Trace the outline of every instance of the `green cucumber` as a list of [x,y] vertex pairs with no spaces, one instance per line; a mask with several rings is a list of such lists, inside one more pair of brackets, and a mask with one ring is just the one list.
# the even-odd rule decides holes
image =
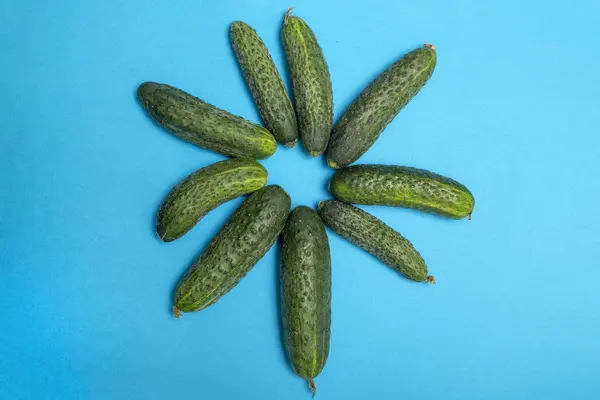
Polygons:
[[168,85],[151,82],[145,82],[139,86],[137,93],[139,100],[150,116],[159,124],[180,138],[199,146],[228,156],[261,159],[271,156],[276,151],[276,142],[272,135],[265,129],[242,118],[229,113],[205,102],[183,91]]
[[321,372],[327,359],[329,351],[331,311],[331,264],[328,240],[323,223],[316,211],[301,205],[291,212],[283,232],[283,242],[281,258],[281,300],[284,337],[288,357],[297,375],[307,380],[314,394],[316,390],[313,379]]
[[291,16],[291,8],[285,15],[282,30],[282,39],[291,76],[296,112],[299,128],[300,137],[307,151],[313,156],[317,156],[323,153],[327,147],[333,122],[333,96],[329,70],[321,48],[311,28],[299,17]]
[[434,45],[425,45],[420,48],[408,53],[376,78],[352,103],[334,127],[327,152],[328,164],[333,168],[339,168],[351,164],[364,154],[373,144],[385,128],[408,102],[420,91],[432,74],[436,64],[436,53]]
[[178,284],[175,292],[173,312],[177,318],[181,312],[199,311],[213,304],[239,283],[239,282],[270,249],[283,229],[290,209],[290,197],[279,185],[269,185],[254,193],[237,209],[199,257],[184,275]]
[[298,131],[296,117],[294,109],[280,75],[263,41],[252,27],[242,21],[234,21],[230,27],[230,38],[233,49],[257,108],[266,127],[273,135],[277,141],[288,147],[292,147],[297,143]]
[[203,216],[218,206],[237,197],[254,192],[264,186],[267,181],[267,170],[254,160],[235,158],[215,163],[197,171],[190,175],[173,188],[163,203],[157,215],[156,231],[161,240],[168,242],[172,241],[180,237],[190,230]]
[[428,276],[427,267],[422,257],[409,241],[387,224],[368,213],[354,206],[335,200],[329,200],[320,202],[318,207],[319,213],[324,223],[342,237],[360,247],[410,280],[421,282],[435,283],[433,276]]
[[475,202],[473,195],[465,186],[454,180],[425,170],[415,168],[399,166],[375,165],[357,165],[344,168],[336,172],[330,182],[329,187],[331,192],[337,199],[348,203],[370,205],[381,205],[407,207],[456,219],[471,217]]

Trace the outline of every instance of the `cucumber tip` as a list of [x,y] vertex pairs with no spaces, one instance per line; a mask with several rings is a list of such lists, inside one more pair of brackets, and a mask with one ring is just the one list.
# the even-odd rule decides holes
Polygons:
[[295,147],[295,146],[297,143],[297,139],[294,140],[294,141],[286,143],[284,143],[284,146],[287,148],[291,148]]
[[432,44],[425,44],[424,46],[434,51],[436,50],[436,47]]
[[172,308],[174,316],[176,317],[174,318],[180,318],[182,314],[180,310],[177,307],[173,306]]
[[425,281],[430,284],[435,284],[436,282],[434,276],[427,276],[426,280]]
[[309,389],[311,390],[313,397],[314,398],[316,394],[317,389],[313,379],[310,379],[308,383]]

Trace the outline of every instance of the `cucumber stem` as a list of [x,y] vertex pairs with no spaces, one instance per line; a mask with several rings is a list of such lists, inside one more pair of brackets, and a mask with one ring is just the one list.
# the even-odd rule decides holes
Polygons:
[[288,19],[291,15],[291,13],[294,8],[295,7],[290,7],[286,12],[284,18],[284,23],[286,23]]
[[473,214],[469,213],[468,218],[468,220],[472,220],[472,215]]
[[325,205],[325,201],[320,201],[317,206],[317,211],[319,211],[320,212]]
[[334,161],[330,160],[327,161],[327,162],[329,166],[330,167],[334,169],[338,169],[339,167]]
[[314,398],[316,394],[316,390],[317,390],[313,379],[310,379],[308,383],[309,384],[309,388],[311,391],[313,395],[313,399]]
[[436,282],[434,276],[427,276],[426,280],[425,281],[430,284],[435,284]]
[[177,307],[173,306],[172,309],[173,309],[173,313],[175,317],[176,318],[180,318],[182,314],[180,310]]

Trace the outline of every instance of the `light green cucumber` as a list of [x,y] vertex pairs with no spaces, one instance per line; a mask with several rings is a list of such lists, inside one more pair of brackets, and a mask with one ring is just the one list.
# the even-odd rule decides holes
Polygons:
[[472,194],[465,186],[454,180],[425,170],[410,167],[381,165],[357,165],[344,168],[337,171],[331,180],[329,186],[331,192],[337,199],[348,203],[370,205],[381,205],[407,207],[456,219],[471,217],[474,208],[475,200]]
[[254,160],[234,158],[229,160],[221,161],[199,170],[190,175],[173,188],[163,203],[157,215],[156,228],[158,236],[165,242],[170,242],[180,237],[190,230],[200,219],[210,211],[222,204],[237,197],[254,192],[264,186],[267,181],[267,170]]

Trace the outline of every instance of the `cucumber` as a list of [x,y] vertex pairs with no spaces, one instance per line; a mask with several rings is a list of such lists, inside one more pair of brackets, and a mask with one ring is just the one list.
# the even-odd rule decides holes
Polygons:
[[236,158],[219,162],[199,170],[190,175],[172,189],[162,205],[157,215],[156,230],[160,239],[168,243],[180,237],[190,230],[203,216],[221,204],[245,194],[252,193],[265,185],[267,180],[267,170],[256,161]]
[[283,229],[290,209],[290,197],[279,185],[269,185],[254,193],[237,209],[199,257],[184,275],[178,284],[175,292],[173,309],[175,316],[179,317],[181,312],[199,311],[213,304],[239,283],[239,282],[270,249]]
[[422,257],[409,241],[391,227],[370,214],[354,206],[335,200],[319,202],[318,209],[323,222],[335,232],[347,240],[357,245],[409,279],[414,281],[421,282],[435,283],[433,276],[428,276],[427,267]]
[[463,185],[449,178],[421,169],[399,166],[375,165],[359,165],[343,168],[336,172],[330,182],[329,187],[331,192],[337,199],[348,203],[370,205],[382,205],[406,207],[456,219],[471,217],[474,207],[475,200],[471,192]]
[[292,147],[297,143],[298,131],[296,117],[293,106],[281,78],[263,41],[252,27],[242,21],[234,21],[230,27],[230,38],[233,49],[257,108],[266,127],[273,135],[277,141],[288,147]]
[[331,81],[328,67],[321,48],[311,28],[299,17],[291,16],[291,8],[285,15],[282,30],[282,39],[292,82],[295,105],[300,137],[307,151],[313,156],[321,155],[327,147],[333,122],[333,98]]
[[328,240],[323,223],[315,211],[305,206],[301,206],[294,209],[288,218],[283,233],[283,242],[281,258],[281,301],[284,336],[288,357],[297,375],[307,380],[313,393],[317,391],[313,379],[321,372],[327,359],[329,351],[331,311],[331,266]]
[[436,53],[434,45],[425,45],[420,48],[408,53],[376,78],[352,103],[334,127],[327,152],[328,165],[333,168],[339,168],[351,164],[364,154],[373,144],[385,128],[408,102],[414,97],[425,84],[432,74],[436,64]]
[[272,135],[265,129],[244,119],[217,108],[183,91],[168,85],[151,82],[145,82],[139,86],[137,93],[139,100],[150,116],[159,124],[180,138],[199,146],[228,156],[261,159],[271,156],[276,151],[276,142]]

